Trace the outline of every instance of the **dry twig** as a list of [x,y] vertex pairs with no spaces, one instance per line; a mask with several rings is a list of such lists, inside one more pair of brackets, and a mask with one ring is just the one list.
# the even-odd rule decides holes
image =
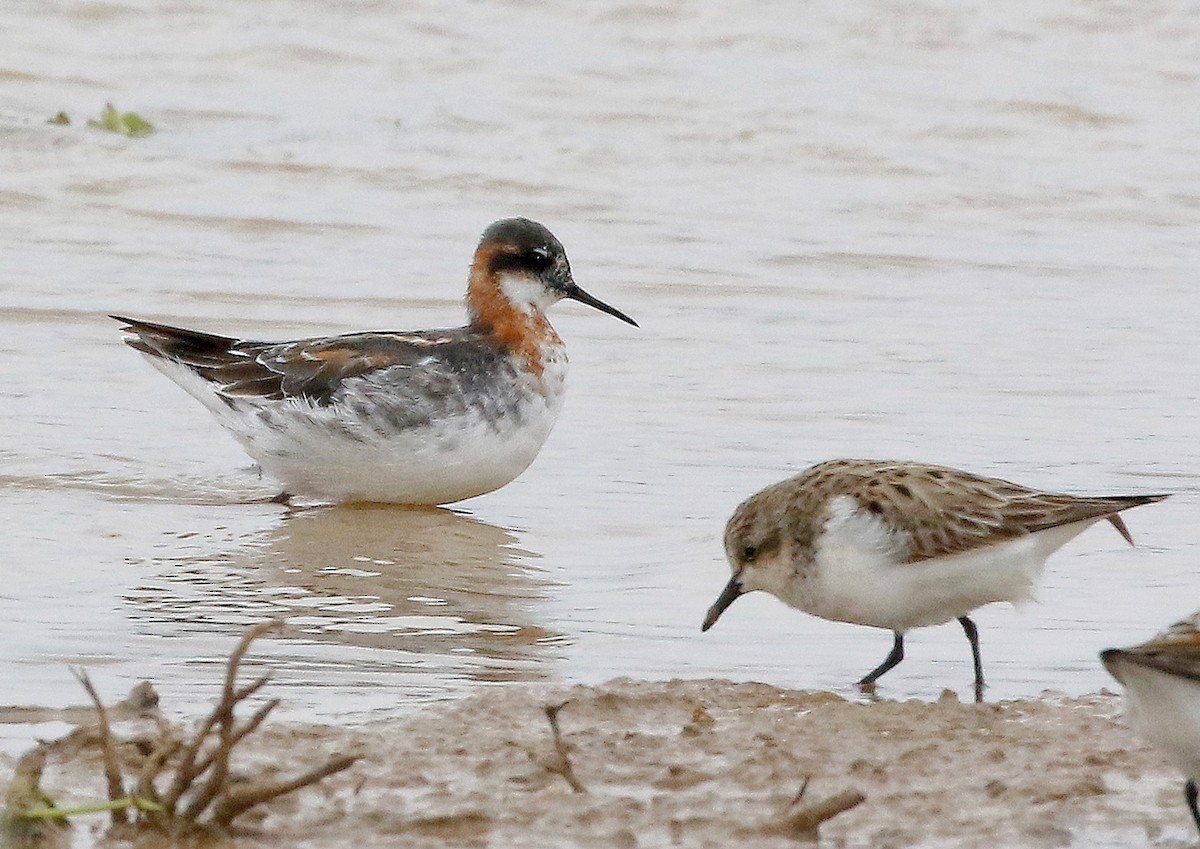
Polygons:
[[4,798],[4,807],[0,814],[0,846],[16,849],[48,849],[52,847],[68,847],[70,842],[67,822],[63,818],[31,816],[32,812],[41,809],[54,809],[54,802],[41,790],[40,783],[49,745],[41,744],[23,755],[18,761]]
[[[86,690],[96,709],[104,762],[107,790],[110,802],[117,802],[125,797],[123,778],[116,753],[116,747],[113,739],[106,709],[85,670],[73,667],[72,672]],[[125,807],[113,807],[109,812],[114,826],[124,825],[129,821]]]
[[558,721],[558,713],[570,702],[564,702],[554,705],[545,705],[544,710],[551,729],[555,756],[545,764],[546,769],[562,776],[575,793],[587,793],[586,789],[578,779],[574,772],[568,756],[568,749],[562,738],[561,732]]
[[167,729],[157,742],[154,748],[145,759],[139,772],[137,795],[142,798],[161,806],[161,800],[154,782],[155,778],[162,772],[168,761],[182,747],[182,741]]
[[866,800],[864,794],[856,790],[846,790],[832,796],[806,804],[804,799],[810,780],[806,776],[800,789],[781,818],[769,823],[766,830],[777,833],[782,832],[798,840],[816,842],[819,838],[819,828],[820,824],[847,810],[851,809]]
[[274,699],[259,706],[247,720],[239,724],[235,715],[236,706],[257,692],[270,680],[266,674],[241,687],[237,687],[237,674],[242,660],[254,639],[282,627],[282,622],[274,620],[249,628],[229,658],[220,700],[190,740],[182,744],[183,754],[167,796],[163,801],[172,820],[171,830],[177,832],[197,828],[226,830],[236,817],[253,807],[312,784],[349,767],[358,759],[354,756],[339,756],[288,781],[230,782],[230,759],[236,746],[259,728],[281,701]]
[[[109,804],[83,806],[53,814],[61,818],[68,814],[111,810],[114,826],[128,825],[128,808],[136,808],[135,827],[156,829],[177,836],[200,831],[225,831],[236,817],[255,806],[317,782],[352,765],[358,758],[342,755],[288,780],[231,781],[230,759],[236,746],[259,728],[279,703],[278,698],[260,705],[245,721],[239,723],[234,711],[240,703],[257,693],[269,680],[265,674],[240,687],[236,683],[241,662],[254,640],[281,627],[282,622],[272,621],[248,628],[228,659],[221,695],[213,709],[191,735],[183,736],[160,719],[156,738],[141,750],[147,754],[136,768],[137,796],[124,797],[124,781],[107,712],[85,671],[73,670],[91,698],[98,717],[97,741],[102,748]],[[160,792],[158,781],[168,775],[166,792]],[[141,692],[139,704],[148,701]],[[144,706],[137,715],[146,715]]]
[[328,776],[346,769],[356,762],[357,756],[337,756],[324,764],[288,781],[262,784],[228,791],[225,795],[214,807],[212,814],[212,823],[223,828],[227,827],[235,817],[254,806],[301,788],[315,783]]
[[[283,626],[281,620],[270,620],[247,629],[227,662],[226,674],[221,699],[185,747],[173,781],[162,802],[169,815],[174,816],[181,797],[203,773],[215,764],[222,773],[218,782],[210,785],[215,789],[225,779],[230,745],[224,747],[224,757],[220,758],[221,746],[198,762],[199,754],[215,725],[222,724],[222,745],[226,742],[223,730],[232,725],[234,708],[239,700],[250,695],[265,683],[268,676],[264,675],[240,692],[235,689],[237,672],[247,650],[254,640]],[[191,819],[202,812],[204,805],[196,809],[194,799],[189,809]]]

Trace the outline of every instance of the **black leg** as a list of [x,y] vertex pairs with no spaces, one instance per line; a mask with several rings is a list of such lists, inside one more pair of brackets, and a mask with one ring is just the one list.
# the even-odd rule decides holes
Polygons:
[[971,646],[974,670],[974,680],[975,700],[978,704],[983,701],[984,682],[977,628],[973,621],[968,616],[961,616],[958,620],[964,631]]
[[1185,785],[1185,796],[1199,833],[1200,831],[1200,811],[1197,807],[1198,789],[1194,780],[1189,779]]
[[858,686],[865,691],[873,691],[876,680],[901,662],[904,658],[903,641],[903,633],[894,631],[894,643],[892,649],[883,662],[859,681]]

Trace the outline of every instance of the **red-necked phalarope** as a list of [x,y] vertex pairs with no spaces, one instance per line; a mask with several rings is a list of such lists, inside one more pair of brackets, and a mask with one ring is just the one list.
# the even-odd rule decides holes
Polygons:
[[370,501],[430,505],[454,502],[495,490],[513,480],[533,461],[552,428],[562,404],[567,361],[564,345],[543,312],[562,298],[577,300],[637,327],[630,317],[583,291],[575,284],[563,245],[542,225],[524,218],[499,220],[486,229],[476,250],[470,272],[466,300],[469,323],[462,328],[409,332],[368,332],[279,343],[241,340],[122,317],[127,343],[209,409],[264,470],[284,482],[287,492],[337,501]]
[[797,476],[764,489],[741,504],[727,524],[724,543],[733,576],[707,614],[701,629],[708,630],[740,594],[763,589],[791,606],[822,618],[888,629],[894,632],[894,646],[886,659],[857,683],[866,690],[903,659],[903,634],[911,628],[941,624],[957,618],[973,649],[975,698],[981,702],[984,685],[976,626],[967,614],[988,602],[1028,600],[1048,556],[1092,524],[1105,518],[1132,544],[1119,511],[1168,497],[1164,495],[1083,497],[1039,491],[998,479],[982,477],[950,468],[916,463],[842,459],[818,464]]
[[1131,648],[1104,650],[1100,656],[1106,670],[1124,686],[1126,695],[1126,718],[1134,730],[1165,754],[1185,776],[1185,797],[1196,827],[1200,832],[1200,810],[1197,805],[1200,776],[1200,612],[1172,626],[1146,643]]

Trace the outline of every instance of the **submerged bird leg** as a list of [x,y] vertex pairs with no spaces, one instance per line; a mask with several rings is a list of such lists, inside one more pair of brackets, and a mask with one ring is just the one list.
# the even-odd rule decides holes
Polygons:
[[974,684],[975,700],[978,704],[983,701],[984,680],[983,676],[977,628],[974,622],[967,616],[958,617],[958,621],[961,625],[971,646],[974,671]]
[[901,662],[904,657],[903,634],[897,630],[894,634],[894,643],[890,652],[882,663],[857,682],[860,689],[866,692],[872,692],[877,679]]
[[1197,807],[1198,790],[1197,785],[1194,780],[1190,779],[1185,783],[1185,796],[1189,807],[1198,830],[1200,832],[1200,811]]

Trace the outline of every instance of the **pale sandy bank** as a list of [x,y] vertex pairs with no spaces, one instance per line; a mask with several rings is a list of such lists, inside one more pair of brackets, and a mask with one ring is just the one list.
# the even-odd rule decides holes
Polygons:
[[[619,679],[598,687],[544,688],[505,686],[415,716],[361,728],[279,726],[256,735],[235,767],[257,778],[273,770],[292,773],[336,753],[362,756],[351,769],[237,822],[254,833],[235,838],[238,846],[386,847],[791,847],[803,844],[783,826],[784,815],[806,777],[810,780],[802,805],[854,789],[866,800],[820,826],[820,845],[832,847],[905,847],[1194,846],[1196,839],[1182,797],[1182,780],[1121,723],[1119,697],[1106,693],[1079,698],[1053,697],[973,706],[947,696],[938,702],[848,702],[835,695],[709,680],[646,682]],[[68,764],[50,764],[42,784],[51,794],[104,796],[98,755],[86,750]],[[559,723],[574,777],[586,792],[575,792],[555,769],[555,751],[543,706],[563,701]],[[75,846],[89,823],[102,826],[104,818],[79,819]],[[0,782],[11,772],[12,761],[0,764]]]

